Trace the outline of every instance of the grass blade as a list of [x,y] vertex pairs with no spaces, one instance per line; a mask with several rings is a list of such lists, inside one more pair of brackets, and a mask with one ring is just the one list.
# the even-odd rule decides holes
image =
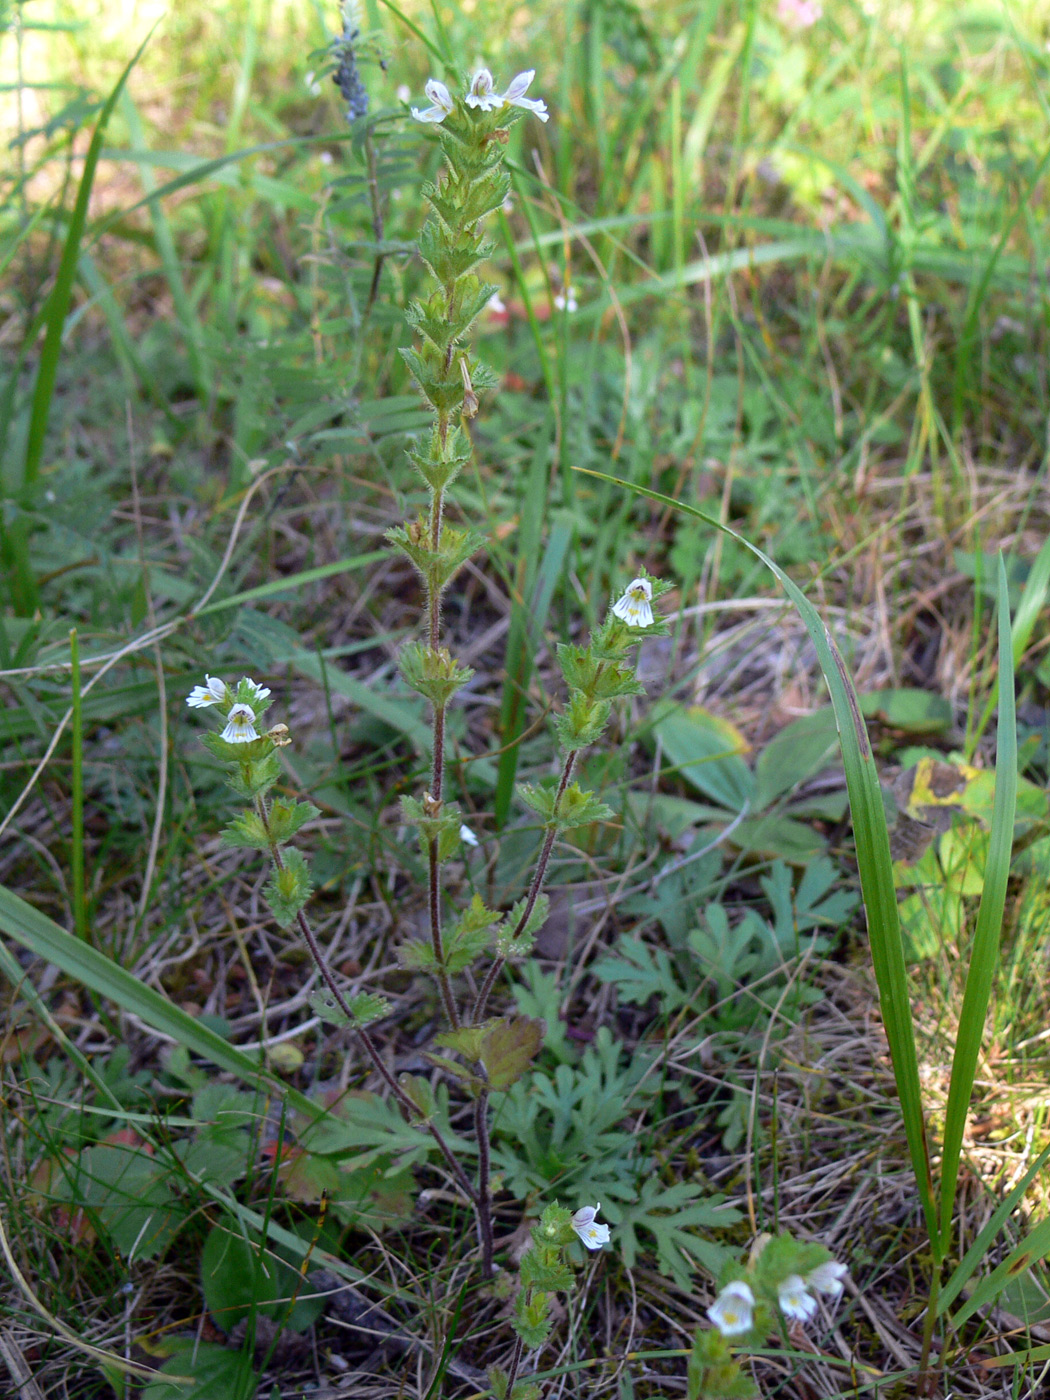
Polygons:
[[263,1092],[285,1098],[289,1105],[312,1119],[318,1115],[318,1107],[297,1090],[282,1083],[253,1060],[102,953],[71,934],[9,890],[0,885],[0,930],[24,947],[115,1004],[137,1016],[155,1030]]
[[[1050,538],[1044,542],[1031,565],[1012,625],[1012,658],[1014,670],[1019,665],[1030,640],[1037,621],[1041,617],[1050,584]],[[998,702],[999,690],[999,676],[997,676],[977,726],[967,741],[967,757],[972,756]]]
[[38,479],[61,351],[62,334],[71,301],[81,243],[87,219],[89,200],[106,127],[130,73],[143,53],[152,35],[152,29],[125,68],[99,115],[86,156],[72,216],[70,220],[55,282],[46,306],[46,334],[33,395],[23,472],[23,486],[30,489]]
[[942,1315],[952,1304],[981,1263],[993,1241],[1014,1211],[1021,1203],[1031,1183],[1036,1180],[1050,1156],[1049,1145],[999,1204],[983,1227],[939,1294],[936,1306],[938,1315]]
[[983,1036],[990,993],[998,965],[1000,935],[1012,850],[1017,788],[1017,749],[1014,692],[1013,651],[1005,563],[999,554],[998,609],[1000,697],[994,803],[985,874],[959,1022],[945,1118],[940,1209],[941,1246],[947,1249],[965,1125]]

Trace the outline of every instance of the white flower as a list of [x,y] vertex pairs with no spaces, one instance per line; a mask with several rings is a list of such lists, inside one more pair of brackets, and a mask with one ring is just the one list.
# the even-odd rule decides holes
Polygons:
[[579,309],[573,286],[570,282],[554,298],[554,306],[557,310],[566,311],[571,314]]
[[806,1283],[800,1275],[791,1275],[780,1284],[778,1290],[778,1302],[781,1310],[786,1318],[806,1322],[817,1310],[817,1301],[806,1289]]
[[488,310],[492,313],[497,315],[506,313],[507,308],[498,292],[494,292],[490,297],[486,305]]
[[241,703],[233,706],[229,712],[226,725],[221,736],[227,743],[239,743],[252,741],[259,737],[255,725],[256,714],[249,705]]
[[429,108],[422,110],[415,107],[411,108],[411,115],[418,121],[430,123],[441,123],[453,111],[454,103],[446,86],[438,80],[431,78],[425,86],[425,92],[432,104]]
[[585,1206],[574,1213],[571,1220],[572,1228],[586,1247],[594,1251],[610,1241],[610,1229],[608,1225],[595,1223],[595,1218],[600,1210],[600,1202],[593,1207]]
[[481,68],[474,75],[471,82],[469,91],[465,99],[468,106],[485,111],[491,111],[501,106],[503,98],[494,91],[494,82],[491,72],[485,68]]
[[218,678],[205,674],[205,684],[195,686],[187,698],[187,704],[193,708],[204,708],[214,704],[223,702],[227,697],[227,688],[224,682]]
[[462,842],[469,847],[478,847],[480,843],[478,838],[468,825],[462,824],[459,833]]
[[754,1296],[748,1284],[742,1281],[735,1281],[728,1284],[717,1296],[714,1303],[707,1310],[707,1315],[724,1337],[750,1332],[753,1321]]
[[654,620],[651,604],[652,594],[652,584],[646,579],[640,577],[631,581],[621,598],[612,606],[612,613],[630,626],[643,628],[652,625]]
[[816,1267],[806,1277],[806,1285],[815,1291],[837,1299],[843,1292],[843,1281],[848,1275],[847,1265],[831,1260]]
[[399,102],[408,105],[411,99],[411,90],[407,84],[400,84],[396,90],[396,96]]
[[317,96],[321,93],[321,85],[316,79],[313,70],[306,73],[304,81],[305,86],[312,95]]
[[242,677],[242,683],[248,686],[251,692],[253,702],[258,703],[270,696],[271,692],[270,688],[261,686],[250,677]]
[[544,101],[537,99],[531,99],[524,96],[535,75],[535,70],[527,70],[517,75],[511,82],[506,91],[495,105],[508,105],[521,108],[533,112],[545,123],[549,115]]

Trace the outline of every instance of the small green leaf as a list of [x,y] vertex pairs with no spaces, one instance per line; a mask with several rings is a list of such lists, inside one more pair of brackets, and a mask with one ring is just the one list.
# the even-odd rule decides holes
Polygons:
[[502,916],[499,912],[488,909],[475,892],[469,905],[457,921],[448,928],[444,937],[445,967],[451,973],[457,973],[470,966],[489,944],[489,930],[501,920]]
[[525,915],[528,900],[524,898],[514,905],[506,920],[498,929],[494,941],[497,954],[504,959],[524,956],[530,952],[536,935],[546,922],[549,912],[549,897],[541,894],[537,899],[531,912],[515,936],[515,931]]
[[568,753],[591,745],[600,738],[607,724],[611,710],[611,703],[606,700],[594,700],[581,691],[574,691],[564,711],[558,718],[555,726],[560,747]]
[[577,783],[572,783],[563,794],[556,816],[559,831],[611,820],[615,815],[613,809],[598,799],[593,792],[582,790]]
[[273,801],[269,816],[269,822],[272,838],[279,845],[286,843],[309,821],[320,815],[320,809],[310,803],[278,798]]
[[749,749],[746,740],[728,721],[699,707],[688,707],[667,701],[655,707],[652,735],[659,743],[665,759],[690,786],[731,812],[740,812],[745,804],[753,801],[755,780],[742,755]]
[[298,1272],[268,1248],[263,1248],[257,1239],[248,1239],[224,1225],[217,1225],[208,1234],[201,1257],[201,1284],[206,1305],[220,1327],[226,1332],[256,1309],[296,1331],[303,1331],[313,1323],[324,1309],[325,1299],[316,1297],[291,1299],[301,1292],[302,1281]]
[[283,928],[290,926],[311,895],[313,887],[306,858],[295,847],[284,849],[282,869],[275,869],[263,892],[267,902],[279,925]]
[[424,1056],[431,1064],[460,1081],[463,1087],[472,1097],[476,1097],[484,1093],[487,1087],[486,1081],[465,1066],[444,1056],[437,1055],[430,1052],[424,1052]]
[[258,814],[251,810],[245,810],[226,825],[219,837],[225,846],[254,849],[270,851],[270,839]]
[[362,1027],[389,1014],[390,1004],[382,995],[366,992],[359,993],[347,999],[347,1006],[351,1014],[349,1018],[330,990],[322,989],[308,994],[308,1002],[315,1015],[319,1016],[325,1023],[338,1027],[350,1024]]
[[485,1068],[490,1087],[495,1090],[505,1090],[521,1078],[542,1046],[545,1029],[545,1022],[516,1015],[498,1020],[485,1028],[480,1047],[479,1057]]
[[481,1058],[481,1048],[486,1029],[485,1025],[484,1026],[462,1027],[457,1030],[439,1033],[434,1038],[435,1043],[458,1052],[471,1062],[478,1062]]

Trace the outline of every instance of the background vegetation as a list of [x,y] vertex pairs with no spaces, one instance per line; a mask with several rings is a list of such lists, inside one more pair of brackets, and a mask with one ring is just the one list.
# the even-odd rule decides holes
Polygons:
[[[397,350],[411,342],[402,311],[424,275],[413,248],[437,151],[406,113],[445,54],[463,71],[485,61],[501,82],[531,66],[553,116],[512,133],[513,198],[500,219],[490,271],[503,300],[481,323],[478,351],[500,376],[474,429],[475,464],[456,487],[462,511],[493,537],[461,577],[445,615],[455,651],[477,674],[453,718],[453,786],[481,843],[458,862],[459,895],[511,906],[540,839],[511,790],[550,771],[555,642],[579,638],[642,565],[672,581],[673,636],[642,647],[647,695],[618,715],[617,745],[588,755],[584,776],[618,816],[556,849],[552,914],[539,951],[504,995],[549,1028],[534,1074],[510,1092],[496,1129],[502,1259],[513,1262],[524,1202],[601,1200],[615,1243],[587,1262],[543,1362],[551,1395],[684,1395],[685,1352],[723,1260],[762,1230],[787,1229],[832,1248],[854,1280],[838,1310],[753,1365],[763,1395],[913,1394],[931,1262],[874,994],[837,742],[815,650],[761,565],[736,540],[576,469],[604,472],[705,511],[762,546],[818,606],[855,676],[888,797],[923,1087],[936,1151],[990,822],[997,676],[994,551],[1004,550],[1015,618],[1019,798],[1006,916],[959,1183],[957,1260],[1020,1182],[989,1268],[1047,1207],[1046,1176],[1026,1177],[1047,1138],[1048,948],[1047,382],[1050,24],[1044,4],[757,3],[364,5],[357,51],[370,114],[351,126],[321,51],[342,27],[334,10],[260,0],[172,8],[25,2],[1,7],[7,164],[0,210],[2,523],[0,881],[42,917],[3,903],[4,1210],[9,1278],[1,1343],[44,1394],[170,1396],[135,1367],[197,1368],[199,1394],[477,1395],[506,1342],[505,1299],[468,1281],[470,1223],[422,1136],[379,1101],[345,1041],[310,1013],[311,964],[262,906],[263,867],[220,843],[229,800],[184,705],[203,670],[269,684],[295,740],[284,752],[288,788],[322,809],[310,829],[320,932],[347,981],[395,1000],[383,1047],[396,1071],[424,1072],[437,1001],[394,957],[424,912],[422,869],[396,803],[426,772],[426,709],[397,679],[395,655],[419,625],[418,583],[382,539],[418,502],[404,447],[428,421]],[[945,1335],[944,1381],[956,1395],[1038,1395],[1050,1337],[1046,1284],[1037,1268]],[[328,1136],[298,1136],[307,1102],[335,1104]],[[338,1301],[299,1298],[304,1247],[318,1288]]]

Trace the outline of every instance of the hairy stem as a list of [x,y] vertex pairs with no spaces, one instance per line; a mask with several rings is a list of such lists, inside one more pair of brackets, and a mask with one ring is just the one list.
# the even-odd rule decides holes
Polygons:
[[432,948],[436,963],[436,976],[439,986],[445,1011],[452,1029],[459,1029],[461,1024],[444,959],[444,951],[441,930],[441,895],[439,849],[438,841],[435,837],[428,842],[428,854],[429,912]]
[[482,1244],[482,1274],[487,1279],[495,1272],[492,1221],[490,1146],[488,1115],[488,1091],[481,1094],[476,1102],[474,1118],[479,1157],[476,1207]]
[[518,1334],[515,1341],[515,1346],[508,1372],[508,1381],[506,1391],[507,1400],[512,1400],[514,1387],[521,1362],[524,1348],[522,1337]]
[[[527,897],[525,907],[510,937],[511,943],[519,937],[532,914],[543,887],[550,855],[557,835],[557,824],[552,821],[547,830]],[[496,958],[489,969],[475,1003],[472,1015],[472,1024],[479,1024],[484,1016],[488,1001],[496,981],[506,962],[506,958]],[[566,756],[552,811],[556,819],[562,798],[571,780],[578,752],[574,750]]]
[[[395,1098],[410,1122],[423,1122],[442,1154],[460,1188],[478,1211],[478,1193],[433,1121],[422,1120],[417,1107],[399,1084],[383,1061],[374,1040],[366,1028],[356,1024],[354,1016],[321,950],[314,933],[301,909],[296,917],[299,928],[315,963],[335,1001],[345,1016],[372,1064]],[[260,795],[256,800],[256,809],[270,843],[270,852],[276,868],[282,870],[284,865],[279,846],[273,839],[269,819],[269,811],[264,799]],[[479,1235],[481,1230],[479,1217]]]

